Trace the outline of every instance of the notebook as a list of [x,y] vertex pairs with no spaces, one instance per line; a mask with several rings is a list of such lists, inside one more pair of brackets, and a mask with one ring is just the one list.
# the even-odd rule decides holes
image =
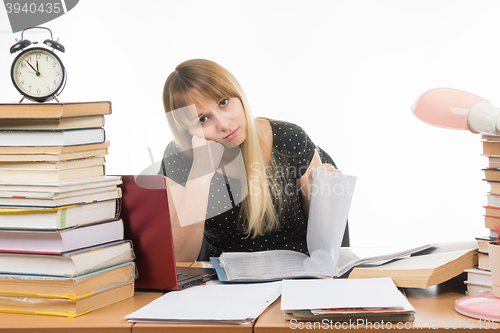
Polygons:
[[210,268],[176,267],[173,245],[171,223],[170,219],[165,177],[161,175],[122,175],[122,203],[120,216],[124,223],[124,229],[125,239],[132,240],[138,274],[135,284],[137,290],[156,290],[160,291],[179,290],[204,282],[216,276],[215,270]]

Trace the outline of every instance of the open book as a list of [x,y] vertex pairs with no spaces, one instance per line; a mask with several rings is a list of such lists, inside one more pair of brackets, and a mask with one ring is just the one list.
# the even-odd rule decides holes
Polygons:
[[409,248],[379,248],[367,249],[341,248],[342,241],[354,188],[356,177],[348,175],[314,170],[307,234],[307,244],[310,255],[290,250],[279,250],[255,252],[239,252],[223,253],[219,258],[211,258],[218,275],[220,281],[261,281],[303,277],[331,278],[341,276],[355,266],[360,264],[367,263],[384,262],[432,247],[428,244]]
[[452,242],[440,243],[431,249],[420,252],[417,255],[394,261],[378,266],[359,266],[353,269],[348,277],[353,279],[370,278],[390,277],[398,287],[425,288],[444,282],[462,273],[464,270],[475,267],[478,259],[476,254],[477,246],[477,241],[464,241],[460,242]]

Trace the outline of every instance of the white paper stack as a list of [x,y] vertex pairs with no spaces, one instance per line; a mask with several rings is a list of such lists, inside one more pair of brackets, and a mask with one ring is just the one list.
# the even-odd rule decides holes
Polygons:
[[413,321],[415,311],[404,295],[398,290],[391,278],[377,278],[375,279],[344,279],[286,280],[282,281],[282,288],[281,309],[285,311],[285,319],[312,320],[320,321],[324,319],[340,321],[363,319],[391,321]]
[[248,324],[252,322],[271,304],[281,295],[281,282],[273,282],[269,283],[247,284],[211,284],[192,287],[181,291],[171,291],[138,310],[126,316],[129,322],[172,323],[221,324]]

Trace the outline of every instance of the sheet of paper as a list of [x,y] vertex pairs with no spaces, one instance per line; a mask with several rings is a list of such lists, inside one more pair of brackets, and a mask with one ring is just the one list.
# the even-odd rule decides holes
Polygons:
[[356,180],[357,177],[343,174],[328,172],[320,170],[314,170],[311,188],[311,197],[308,221],[307,238],[308,249],[312,260],[321,263],[320,266],[328,269],[330,276],[336,276],[337,261],[347,221],[348,214]]
[[196,286],[180,291],[169,292],[140,309],[126,316],[129,322],[142,322],[146,321],[159,322],[175,322],[198,323],[208,322],[213,323],[248,323],[254,320],[271,304],[281,295],[281,282],[270,282],[272,283],[240,284],[217,284]]
[[281,310],[287,310],[321,309],[340,308],[397,308],[401,307],[413,310],[410,304],[397,288],[391,278],[378,278],[374,279],[335,279],[313,280],[286,280],[282,281],[282,287]]
[[471,249],[464,250],[460,250],[448,252],[440,252],[423,255],[418,255],[409,257],[402,260],[393,261],[377,267],[370,267],[371,269],[386,270],[407,270],[411,269],[415,270],[432,269],[442,266],[459,258],[468,252],[473,250]]

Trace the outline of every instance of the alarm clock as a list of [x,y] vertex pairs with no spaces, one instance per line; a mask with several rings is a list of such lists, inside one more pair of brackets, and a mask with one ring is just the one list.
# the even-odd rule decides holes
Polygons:
[[[34,27],[25,29],[21,32],[21,40],[12,46],[10,50],[11,54],[22,51],[13,61],[11,69],[11,78],[15,87],[23,96],[21,103],[25,98],[37,102],[45,102],[54,99],[59,103],[56,96],[60,94],[64,88],[66,83],[66,70],[61,60],[54,51],[66,52],[64,46],[53,40],[52,33],[50,29],[43,27]],[[38,44],[38,42],[31,42],[23,37],[24,31],[35,28],[40,29],[47,29],[50,33],[51,39],[47,39],[43,41],[44,46],[32,46]]]

